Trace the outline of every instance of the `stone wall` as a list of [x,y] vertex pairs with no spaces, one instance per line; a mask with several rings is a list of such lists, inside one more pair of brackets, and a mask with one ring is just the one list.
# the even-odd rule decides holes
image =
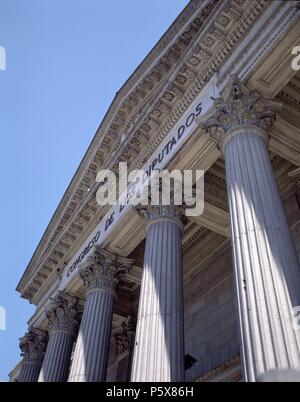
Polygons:
[[237,326],[237,317],[235,305],[235,291],[233,283],[233,277],[231,255],[231,251],[228,250],[214,260],[187,283],[184,289],[185,297],[185,353],[194,357],[197,361],[192,367],[186,371],[186,380],[192,381],[212,369],[231,359],[239,354],[239,346]]

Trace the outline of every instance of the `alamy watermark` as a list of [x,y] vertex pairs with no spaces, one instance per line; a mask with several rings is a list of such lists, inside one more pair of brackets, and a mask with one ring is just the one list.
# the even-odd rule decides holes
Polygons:
[[6,49],[2,46],[0,46],[0,71],[5,71],[6,69]]
[[298,71],[300,70],[300,46],[294,46],[292,50],[292,55],[295,56],[292,61],[291,65],[293,70]]
[[[149,171],[143,170],[134,170],[128,174],[127,163],[119,162],[118,177],[115,172],[111,170],[102,170],[98,172],[96,181],[101,183],[96,196],[98,204],[102,206],[109,205],[118,205],[122,208],[129,204],[134,206],[161,205],[165,206],[172,205],[184,206],[186,215],[189,216],[198,216],[203,213],[204,205],[204,170],[185,170],[182,172],[177,169],[171,171],[165,170],[153,170]],[[121,194],[118,198],[118,193]]]
[[4,307],[0,306],[0,331],[5,331],[6,329],[6,311]]

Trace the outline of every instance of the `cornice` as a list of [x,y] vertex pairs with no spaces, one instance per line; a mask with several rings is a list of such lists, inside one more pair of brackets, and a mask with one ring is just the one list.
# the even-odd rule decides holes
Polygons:
[[[193,83],[177,103],[168,117],[159,127],[151,137],[149,142],[138,156],[133,161],[130,165],[130,170],[141,168],[145,162],[155,150],[168,132],[169,132],[181,116],[200,92],[213,75],[219,68],[243,35],[255,21],[259,14],[267,3],[266,1],[251,2],[243,1],[244,13],[240,12],[238,20],[243,29],[240,28],[239,23],[232,31],[225,41],[224,37],[216,36],[214,41],[219,43],[219,49],[216,47],[217,43],[208,45],[215,49],[215,53],[210,52],[210,57],[208,56],[209,52],[209,46],[202,45],[200,48],[199,43],[205,43],[207,38],[211,39],[215,24],[215,20],[225,15],[225,11],[229,9],[229,16],[234,14],[230,8],[236,2],[223,2],[217,10],[213,19],[209,21],[196,37],[187,52],[185,61],[185,65],[189,65],[188,60],[195,57],[195,51],[201,54],[203,58],[203,62],[195,75]],[[87,238],[97,225],[90,226],[85,238]]]
[[[243,4],[244,8],[239,10],[234,6],[235,2],[223,2],[212,20],[208,21],[205,27],[199,33],[195,39],[194,45],[189,50],[189,57],[196,57],[200,55],[204,61],[198,70],[192,85],[181,98],[177,104],[175,110],[170,114],[170,118],[156,130],[156,135],[151,137],[150,142],[144,149],[131,166],[131,169],[138,169],[152,154],[168,132],[169,132],[181,116],[211,78],[220,69],[226,58],[231,54],[235,47],[242,37],[253,24],[268,2],[263,0],[254,2],[242,1],[238,3]],[[236,17],[236,20],[230,20],[229,25],[234,21],[235,25],[233,29],[228,30],[227,35],[221,34],[216,26],[216,20],[226,16],[228,19]]]
[[98,149],[103,142],[105,133],[113,119],[121,103],[131,92],[145,74],[149,68],[166,49],[172,40],[191,18],[197,9],[201,8],[201,2],[205,6],[209,1],[192,0],[173,23],[154,48],[150,52],[122,87],[116,95],[110,107],[96,133],[94,138],[76,172],[49,224],[23,276],[18,285],[17,290],[22,291],[36,267],[40,262],[41,257],[45,253],[45,249],[49,250],[54,231],[58,229],[59,233],[65,225],[71,215],[75,213],[79,208],[77,202],[84,198],[89,187],[89,183],[86,184],[85,188],[78,190],[78,186],[84,172],[90,167],[92,167],[92,172],[97,170],[97,162],[100,163],[100,155]]
[[[214,15],[196,30],[194,20],[208,2],[204,2],[200,8],[200,1],[192,1],[178,18],[141,65],[133,74],[118,93],[102,123],[93,141],[64,196],[20,282],[17,289],[25,298],[32,299],[33,295],[54,269],[62,269],[74,252],[91,233],[109,208],[97,208],[94,194],[96,190],[95,175],[103,162],[103,153],[109,154],[110,149],[104,141],[105,135],[111,136],[112,143],[122,136],[123,129],[133,115],[131,110],[127,123],[119,121],[121,129],[112,136],[112,130],[108,126],[113,123],[112,118],[121,107],[121,101],[125,92],[130,96],[129,91],[134,89],[143,75],[141,71],[147,70],[151,64],[151,56],[155,61],[162,55],[162,49],[169,49],[170,38],[186,36],[187,46],[178,61],[176,69],[172,71],[172,78],[166,70],[163,79],[166,91],[161,93],[161,99],[163,122],[157,123],[157,118],[149,119],[149,113],[142,121],[135,121],[133,126],[128,130],[144,140],[139,152],[135,155],[134,134],[130,142],[125,144],[130,155],[128,159],[130,170],[140,168],[156,148],[215,72],[219,70],[227,58],[269,4],[266,0],[232,0],[219,3],[215,1],[211,2],[210,11]],[[188,23],[194,27],[181,33],[180,29]],[[150,125],[151,137],[147,136],[145,124]],[[117,158],[127,160],[124,152]],[[134,111],[140,109],[142,103],[135,105]],[[110,161],[106,159],[104,168],[108,168]],[[148,101],[148,97],[144,97],[144,103]],[[156,110],[156,105],[152,105],[152,110]],[[206,19],[210,13],[206,11]],[[137,129],[139,124],[144,127]],[[185,77],[184,83],[181,76]],[[181,85],[177,80],[180,78]],[[113,151],[110,158],[112,160]]]
[[[153,134],[141,153],[133,161],[130,165],[129,170],[138,169],[142,167],[144,163],[150,156],[158,146],[165,136],[172,128],[191,103],[210,79],[217,69],[219,64],[221,64],[232,46],[236,43],[240,36],[240,29],[236,29],[229,39],[230,45],[229,50],[225,41],[225,49],[223,49],[213,57],[208,58],[209,46],[204,46],[199,48],[199,41],[210,39],[212,29],[216,18],[224,15],[224,10],[229,7],[229,3],[223,2],[218,9],[214,19],[207,23],[188,50],[185,60],[178,69],[182,68],[182,64],[188,65],[187,59],[191,59],[195,57],[195,47],[203,58],[203,63],[201,63],[201,69],[198,69],[194,79],[193,84],[180,99],[166,119]],[[264,1],[252,5],[256,16],[266,2]],[[245,30],[250,26],[246,22],[250,22],[248,14],[244,18],[240,18]],[[250,2],[243,2],[245,10],[249,10],[250,15],[253,10],[247,6]],[[90,227],[85,238],[94,230],[96,225]],[[217,37],[221,46],[223,43],[221,37]]]
[[256,29],[249,33],[245,41],[245,45],[241,50],[238,45],[233,55],[224,65],[220,71],[219,87],[220,93],[224,89],[232,73],[235,73],[241,81],[246,81],[251,75],[253,71],[272,50],[277,40],[280,40],[292,24],[296,22],[299,17],[299,7],[297,7],[297,1],[279,1],[277,2],[270,2],[269,13],[263,15]]
[[[193,0],[179,16],[162,38],[117,94],[110,107],[76,173],[52,219],[25,272],[17,288],[25,297],[29,297],[31,292],[30,290],[25,294],[28,289],[27,285],[35,272],[37,268],[41,266],[42,260],[45,265],[45,270],[41,278],[37,278],[36,286],[38,286],[52,270],[51,265],[56,267],[65,250],[70,248],[70,244],[74,243],[78,234],[82,232],[81,228],[69,219],[80,212],[79,211],[86,199],[91,183],[95,182],[96,172],[101,168],[103,154],[108,152],[107,146],[103,142],[104,131],[113,132],[107,127],[111,122],[111,118],[120,106],[122,96],[138,83],[139,78],[143,71],[147,70],[151,60],[155,60],[159,58],[163,50],[167,49],[171,41],[180,31],[193,17],[195,12],[199,13],[204,8],[208,6],[210,8],[219,1],[216,0],[206,1]],[[54,256],[49,254],[53,244],[57,243],[58,234],[69,224],[71,231],[68,235],[68,239],[63,241],[61,245],[64,251],[53,251]],[[82,220],[88,222],[94,215],[97,208],[94,201],[90,203],[93,205],[86,205],[90,213],[81,215]],[[79,183],[85,170],[87,172],[81,183]],[[49,253],[48,262],[44,257]],[[106,208],[100,215],[102,216],[106,213]],[[188,44],[191,39],[187,38],[186,41]],[[104,149],[99,150],[100,145]]]
[[[99,151],[99,146],[104,145],[104,153],[108,149],[104,142],[104,135],[109,131],[109,127],[121,104],[138,84],[149,68],[161,55],[168,47],[170,43],[186,25],[196,12],[200,10],[208,4],[215,3],[217,0],[209,1],[192,0],[178,17],[156,45],[127,81],[116,95],[81,163],[76,172],[49,224],[23,276],[18,285],[17,290],[22,293],[32,274],[39,265],[42,258],[50,249],[56,238],[55,231],[60,233],[70,219],[79,209],[89,189],[90,184],[93,182],[97,171],[102,163],[103,151]],[[86,172],[89,174],[82,180],[82,176]],[[76,240],[71,237],[70,242]],[[139,109],[139,105],[133,110]],[[41,280],[46,279],[41,276]],[[81,179],[84,183],[80,183]],[[81,184],[81,188],[77,188]]]

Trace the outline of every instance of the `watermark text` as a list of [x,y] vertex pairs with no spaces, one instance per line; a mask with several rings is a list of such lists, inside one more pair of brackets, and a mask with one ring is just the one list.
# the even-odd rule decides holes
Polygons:
[[2,46],[0,46],[0,71],[5,71],[6,69],[6,49]]
[[[166,170],[152,170],[151,172],[143,170],[134,170],[128,174],[127,163],[119,162],[118,177],[115,172],[110,170],[103,170],[97,173],[96,181],[101,184],[96,195],[97,203],[102,206],[109,205],[119,205],[121,210],[128,204],[134,206],[161,205],[166,206],[171,205],[184,206],[186,215],[189,216],[199,216],[203,213],[204,205],[204,170],[185,170],[182,172],[177,169],[170,171]],[[118,192],[122,195],[117,200]]]
[[292,61],[291,65],[293,70],[298,71],[300,70],[300,46],[294,46],[292,50],[292,55],[295,56]]
[[6,311],[4,307],[0,306],[0,331],[5,331],[6,329]]

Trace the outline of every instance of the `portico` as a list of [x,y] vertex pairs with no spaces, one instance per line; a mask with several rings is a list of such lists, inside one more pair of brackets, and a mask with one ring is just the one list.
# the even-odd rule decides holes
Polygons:
[[[300,370],[300,331],[295,330],[294,308],[300,305],[300,269],[299,265],[300,233],[299,173],[300,159],[300,76],[290,66],[285,57],[299,38],[299,10],[294,2],[245,1],[192,1],[161,40],[119,93],[119,103],[115,103],[103,122],[65,196],[65,209],[58,209],[50,227],[18,285],[21,295],[36,305],[36,313],[29,320],[30,331],[21,341],[23,356],[19,381],[63,381],[76,382],[131,381],[135,382],[228,381],[260,381],[263,374],[280,369]],[[201,216],[185,217],[182,208],[173,205],[138,208],[125,203],[113,207],[96,205],[97,173],[101,168],[117,171],[118,161],[126,161],[130,170],[144,168],[205,170],[204,212]]]

